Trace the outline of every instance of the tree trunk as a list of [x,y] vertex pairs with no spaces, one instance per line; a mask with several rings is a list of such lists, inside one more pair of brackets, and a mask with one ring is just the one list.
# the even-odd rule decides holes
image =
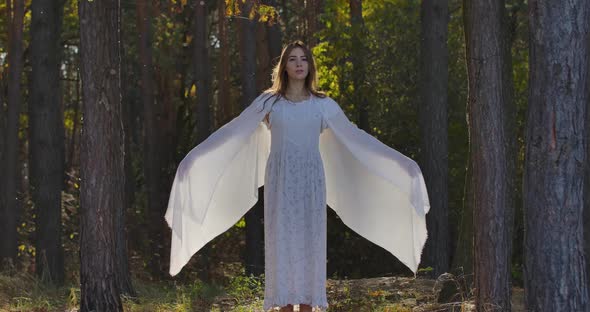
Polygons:
[[467,59],[469,82],[468,108],[470,147],[470,159],[473,168],[471,183],[473,188],[474,204],[475,288],[476,306],[479,311],[510,311],[511,286],[510,281],[511,267],[513,202],[512,188],[515,174],[510,163],[514,157],[510,154],[514,149],[510,145],[512,134],[505,114],[512,104],[512,98],[510,84],[511,79],[506,74],[506,39],[504,1],[485,2],[464,1],[465,32],[467,47]]
[[448,77],[448,51],[447,47],[448,1],[432,1],[424,0],[421,6],[421,23],[422,27],[421,38],[421,84],[422,104],[419,109],[421,137],[421,165],[429,193],[432,207],[430,212],[427,216],[428,233],[430,238],[426,243],[424,256],[426,265],[433,267],[433,274],[435,278],[449,269],[449,260],[448,197],[448,103],[447,99]]
[[314,36],[321,30],[320,15],[323,10],[323,0],[309,0],[306,2],[307,8],[306,7],[307,23],[307,33],[306,37],[308,38],[307,46],[311,49],[318,44],[318,37]]
[[[132,283],[129,267],[128,244],[127,221],[127,213],[132,207],[135,189],[135,181],[131,165],[131,151],[130,147],[131,141],[131,134],[130,136],[132,121],[131,113],[134,102],[128,98],[128,66],[121,66],[121,98],[123,103],[121,112],[122,116],[123,130],[125,134],[124,139],[124,202],[121,209],[117,213],[115,225],[116,237],[116,255],[117,281],[121,294],[136,298],[137,294]],[[120,52],[122,60],[125,55],[123,40],[120,40]],[[119,37],[125,38],[122,28]]]
[[[0,175],[4,176],[5,166],[4,168],[5,161],[4,157],[6,152],[6,136],[4,135],[6,132],[6,111],[4,103],[5,103],[5,82],[6,80],[3,74],[0,74]],[[1,184],[0,182],[0,225],[4,227],[5,203],[4,199],[5,195],[4,187],[5,183],[3,179]],[[3,257],[0,255],[0,272],[2,269],[2,261]],[[1,246],[2,250],[5,247]]]
[[[472,179],[473,170],[472,165],[473,160],[469,156],[465,179],[463,205],[456,250],[453,256],[452,269],[458,275],[462,276],[464,290],[467,291],[473,288],[474,252],[474,208],[475,204],[473,191],[474,189],[470,182]],[[469,112],[466,113],[469,117]]]
[[[586,160],[585,165],[584,192],[584,199],[583,216],[584,224],[583,222],[584,234],[584,247],[586,263],[586,276],[587,286],[590,295],[590,260],[588,260],[590,257],[590,163]],[[590,103],[586,102],[586,154],[587,160],[590,156]]]
[[225,13],[226,8],[225,4],[225,0],[218,0],[218,15],[219,23],[218,21],[219,35],[220,65],[218,68],[218,105],[219,113],[218,124],[223,125],[230,121],[233,114],[232,106],[231,104],[229,95],[231,86],[229,80],[230,74],[230,46],[228,36],[228,25]]
[[362,0],[349,0],[350,10],[350,15],[352,31],[352,49],[351,53],[353,68],[353,80],[354,92],[352,96],[355,107],[357,107],[358,127],[368,133],[372,133],[372,132],[369,126],[368,113],[368,104],[367,99],[364,95],[365,71],[365,49],[363,45],[363,42],[365,30],[364,21],[362,15]]
[[525,229],[525,300],[527,309],[531,311],[590,311],[587,287],[583,246],[584,171],[586,162],[586,113],[589,96],[589,84],[588,75],[590,48],[589,36],[590,2],[584,0],[572,1],[556,5],[547,1],[530,0],[529,4],[530,50],[529,64],[530,72],[528,112],[527,118],[524,187]]
[[271,81],[270,79],[272,70],[269,51],[269,45],[267,34],[267,27],[265,23],[257,23],[256,26],[256,43],[257,51],[256,56],[257,60],[256,87],[257,93],[270,87]]
[[80,90],[80,75],[79,71],[76,71],[75,91],[74,108],[74,113],[73,124],[69,144],[69,148],[66,149],[68,156],[65,160],[66,161],[65,168],[66,171],[69,172],[76,166],[75,157],[79,155],[78,151],[76,150],[77,146],[76,141],[76,137],[78,133],[80,114],[81,107],[80,106],[81,101]]
[[32,5],[31,36],[31,63],[32,67],[31,82],[31,91],[29,111],[30,125],[29,131],[30,165],[30,179],[32,196],[36,215],[35,221],[36,225],[35,255],[36,273],[41,280],[58,285],[64,284],[64,259],[61,235],[61,192],[63,188],[65,161],[63,117],[60,100],[60,77],[59,73],[61,56],[60,38],[63,9],[60,1],[33,1]]
[[[264,71],[262,79],[265,82],[264,87],[269,86],[273,83],[270,78],[274,67],[278,64],[282,50],[282,34],[280,26],[278,20],[271,24],[265,24],[266,36],[266,41],[267,51],[265,54],[269,58],[264,60],[267,66],[268,71]],[[267,0],[263,2],[267,5],[272,6],[279,13],[279,8],[278,4],[276,0]]]
[[[267,37],[268,35],[269,53],[272,67],[278,64],[279,60],[282,50],[282,34],[280,26],[277,20],[277,23],[268,26]],[[268,0],[268,5],[273,6],[277,13],[279,9],[277,0]]]
[[3,228],[3,236],[0,242],[0,269],[12,267],[16,263],[17,249],[17,226],[20,213],[20,204],[18,199],[19,161],[18,163],[19,149],[18,133],[19,127],[19,117],[22,99],[21,90],[21,78],[23,67],[23,34],[24,0],[7,0],[8,24],[9,34],[7,60],[9,65],[8,71],[7,120],[4,161],[0,166],[2,166],[3,204],[0,208],[0,228]]
[[196,122],[197,144],[205,140],[209,135],[211,131],[210,122],[210,78],[211,76],[209,67],[208,50],[209,40],[207,32],[207,7],[205,2],[197,2],[195,9],[195,33],[194,37],[193,54],[195,65],[194,71],[197,94],[197,99],[195,111],[197,118]]
[[[584,245],[586,264],[586,273],[587,289],[590,289],[590,259],[590,237],[590,163],[586,162],[584,185],[584,204],[583,211],[584,209],[583,218],[584,222],[583,226],[584,230],[584,237],[585,247]],[[586,107],[586,153],[587,161],[590,156],[590,103],[586,102]]]
[[[293,34],[293,23],[290,23],[289,20],[291,18],[289,5],[287,4],[291,1],[283,0],[281,0],[282,14],[282,18],[285,22],[285,26],[284,27],[287,40],[292,40],[290,39],[294,37]],[[274,0],[277,1],[279,0]]]
[[80,204],[81,208],[80,243],[81,268],[80,272],[81,294],[80,311],[122,311],[122,305],[119,293],[116,254],[116,218],[124,203],[124,135],[121,117],[120,36],[120,11],[119,2],[114,0],[84,1],[79,2],[81,63],[84,125],[81,140],[81,185]]
[[[241,30],[240,35],[241,73],[242,93],[242,107],[245,108],[256,98],[256,42],[256,22],[246,18],[253,7],[253,0],[247,0],[244,4],[242,10],[244,18],[240,20],[240,26]],[[246,227],[246,245],[245,266],[246,274],[258,276],[264,272],[264,243],[263,212],[263,206],[259,200],[245,215]]]
[[163,229],[161,225],[163,221],[163,205],[160,199],[161,165],[162,154],[161,147],[161,130],[158,126],[157,119],[159,108],[154,93],[156,89],[152,50],[152,38],[151,23],[152,19],[151,2],[147,1],[137,0],[136,4],[139,41],[139,54],[141,69],[140,73],[141,79],[140,93],[144,114],[144,171],[146,190],[148,200],[147,205],[148,212],[147,224],[149,231],[150,269],[153,276],[160,277],[165,272],[162,257],[165,252],[161,245]]
[[[193,55],[194,65],[194,73],[197,97],[196,103],[194,111],[196,114],[196,126],[197,140],[194,145],[197,145],[204,141],[211,133],[211,110],[210,105],[211,95],[210,91],[211,87],[211,72],[209,64],[208,52],[209,40],[207,30],[207,7],[205,2],[197,3],[195,7],[194,18],[195,22],[194,29]],[[206,246],[200,251],[199,266],[203,269],[198,272],[199,276],[202,280],[208,281],[210,278],[209,272],[210,266],[209,255],[210,257],[210,247]],[[221,93],[228,95],[229,85],[227,90],[220,90]],[[221,69],[229,71],[229,67]],[[229,83],[226,76],[226,82]]]

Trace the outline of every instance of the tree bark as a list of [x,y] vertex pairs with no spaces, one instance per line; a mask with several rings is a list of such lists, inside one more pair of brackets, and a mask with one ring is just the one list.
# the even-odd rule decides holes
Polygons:
[[[269,53],[272,67],[278,64],[279,60],[282,50],[282,34],[280,26],[277,20],[277,23],[268,26],[267,37],[268,35]],[[276,11],[280,11],[279,10],[278,0],[268,0],[268,5],[273,6]]]
[[[6,122],[5,95],[5,75],[2,73],[0,73],[0,175],[4,176],[5,166],[4,168],[5,161],[4,157],[6,152],[6,136],[4,135],[6,132]],[[6,206],[5,200],[4,181],[0,185],[0,221],[0,225],[4,226],[5,204]],[[2,258],[0,258],[0,270],[2,270]],[[2,245],[0,248],[4,248]]]
[[[453,256],[452,267],[453,271],[458,275],[461,275],[464,283],[463,287],[468,290],[473,288],[474,256],[474,211],[473,211],[475,204],[473,191],[474,189],[470,182],[472,179],[473,170],[471,157],[469,157],[466,171],[462,212],[456,249]],[[468,111],[467,113],[468,117],[470,114]]]
[[467,59],[469,83],[468,107],[469,115],[470,158],[473,170],[470,183],[473,188],[475,236],[474,240],[475,252],[474,275],[476,306],[479,311],[509,311],[511,307],[511,287],[510,280],[511,268],[513,201],[512,188],[515,174],[510,163],[514,157],[509,153],[514,150],[510,145],[512,141],[506,114],[512,104],[510,81],[506,71],[506,39],[504,1],[492,1],[486,2],[464,1],[465,32],[467,47]]
[[[121,72],[121,96],[122,102],[127,104],[122,105],[121,118],[123,126],[124,138],[124,202],[119,210],[115,219],[116,243],[116,255],[117,283],[121,293],[131,297],[136,297],[137,295],[132,283],[129,267],[128,246],[127,218],[127,213],[132,207],[134,198],[135,186],[135,181],[131,165],[131,151],[130,147],[131,143],[131,130],[132,120],[130,112],[135,103],[129,99],[127,91],[129,87],[128,70],[128,66],[122,66],[126,63],[122,61]],[[119,42],[120,48],[121,60],[125,55],[123,40]],[[126,38],[121,28],[120,35],[121,38]]]
[[[584,191],[583,223],[584,233],[584,246],[586,265],[586,276],[587,288],[590,296],[590,226],[590,164],[586,160],[585,164]],[[590,103],[586,102],[586,154],[587,160],[590,158]]]
[[363,41],[365,30],[364,21],[362,15],[362,0],[349,0],[350,11],[350,15],[352,31],[352,48],[351,55],[353,67],[353,79],[354,92],[352,96],[354,105],[357,109],[358,123],[358,127],[368,133],[372,133],[369,125],[368,112],[368,103],[367,99],[364,95],[365,71],[365,49],[363,45]]
[[[194,73],[197,97],[194,110],[196,114],[196,125],[197,141],[194,143],[197,145],[204,141],[211,133],[211,109],[210,105],[211,99],[211,73],[208,55],[209,40],[207,30],[207,18],[208,14],[205,2],[197,2],[195,6],[194,16],[195,24],[193,29],[194,33],[193,47]],[[206,246],[200,251],[199,266],[203,269],[198,272],[200,279],[207,281],[210,279],[209,268],[210,270],[210,247]],[[224,96],[228,96],[229,85],[227,90],[220,90],[220,93],[225,93]],[[227,68],[222,68],[222,70],[229,70],[229,63]],[[225,81],[229,84],[226,76]],[[227,97],[225,100],[230,101]]]
[[269,51],[269,45],[267,33],[267,27],[265,23],[257,23],[256,36],[256,43],[257,51],[256,56],[257,62],[256,83],[256,87],[257,93],[270,87],[271,80],[270,79],[272,70]]
[[30,166],[30,184],[36,215],[35,221],[36,225],[35,255],[36,271],[37,276],[42,280],[53,284],[60,285],[64,283],[64,259],[61,235],[61,192],[63,188],[65,163],[63,115],[60,100],[60,65],[61,55],[60,38],[63,9],[62,2],[57,0],[32,1],[31,39],[31,63],[32,67],[31,82],[31,93],[29,110],[30,126],[29,130]]
[[18,137],[19,123],[19,117],[22,99],[21,90],[21,78],[23,67],[23,34],[24,0],[7,0],[8,24],[9,34],[7,59],[9,66],[8,70],[7,119],[4,162],[0,164],[2,168],[3,202],[0,208],[0,228],[4,228],[3,237],[0,241],[0,269],[13,267],[16,263],[17,249],[17,226],[20,213],[20,205],[17,193],[18,189],[19,173],[18,169],[19,143]]
[[68,157],[65,158],[66,163],[65,165],[65,169],[68,173],[76,166],[75,157],[79,155],[78,151],[76,149],[78,145],[76,143],[76,137],[79,131],[78,131],[81,107],[80,106],[81,101],[80,90],[80,73],[76,70],[75,92],[74,107],[75,114],[74,112],[73,124],[71,133],[71,137],[69,139],[69,148],[65,149],[67,151]]
[[231,88],[229,80],[230,74],[230,48],[228,36],[228,25],[225,13],[226,8],[225,4],[225,0],[218,0],[218,25],[220,48],[219,46],[220,54],[220,65],[218,68],[218,103],[219,113],[218,124],[222,125],[230,121],[233,114],[232,106],[230,101],[229,92],[230,88]]
[[[590,224],[590,164],[586,161],[585,175],[584,186],[584,197],[583,218],[584,222],[583,226],[584,230],[584,238],[585,246],[584,244],[586,267],[586,279],[588,292],[590,293]],[[586,102],[586,154],[587,160],[590,156],[590,103]]]
[[141,84],[140,88],[142,105],[144,114],[144,171],[146,191],[148,200],[147,204],[148,216],[147,223],[149,234],[149,249],[151,254],[149,267],[153,276],[162,277],[165,265],[162,259],[165,252],[161,245],[163,229],[163,203],[160,198],[162,175],[162,170],[161,166],[163,157],[161,149],[162,135],[162,130],[158,125],[158,116],[160,112],[159,104],[155,97],[156,87],[156,75],[153,62],[152,47],[152,32],[151,28],[152,16],[151,2],[147,1],[137,0],[136,4],[139,41],[139,51]]
[[196,3],[195,10],[195,20],[193,54],[195,65],[194,71],[197,94],[197,98],[195,110],[197,118],[196,122],[197,144],[205,140],[209,135],[211,131],[210,114],[210,83],[211,72],[209,67],[208,50],[209,40],[207,32],[207,7],[204,1]]
[[[256,97],[256,22],[246,18],[253,7],[253,0],[247,0],[243,5],[242,11],[244,18],[240,19],[240,39],[241,73],[242,95],[241,107],[246,108]],[[247,275],[254,275],[258,276],[264,272],[264,246],[263,207],[260,201],[245,214],[246,228],[246,243],[245,270]]]
[[421,23],[422,27],[421,38],[421,84],[422,104],[419,109],[421,138],[421,165],[429,193],[432,207],[430,212],[427,216],[427,226],[430,239],[426,243],[424,256],[426,265],[433,267],[433,275],[436,277],[448,271],[450,258],[449,252],[448,203],[448,112],[447,90],[448,86],[448,51],[447,46],[448,28],[448,1],[432,1],[424,0],[421,6]]
[[121,84],[120,69],[121,63],[120,44],[120,9],[119,2],[114,0],[84,1],[79,2],[82,93],[84,104],[84,122],[81,140],[81,185],[80,204],[81,208],[80,245],[81,267],[80,271],[81,293],[80,311],[122,311],[122,305],[119,293],[116,254],[116,217],[124,204],[124,135],[121,117]]
[[525,300],[527,309],[531,311],[590,311],[586,275],[585,260],[583,248],[584,169],[587,162],[586,147],[587,141],[586,117],[589,98],[589,83],[588,74],[590,50],[589,36],[590,2],[581,0],[557,4],[547,1],[529,0],[530,54],[529,61],[530,75],[526,135],[524,186],[525,232]]
[[323,12],[324,0],[306,0],[307,9],[306,7],[307,23],[307,36],[308,40],[307,44],[310,49],[312,49],[319,43],[318,38],[316,35],[321,29],[322,25],[320,22],[320,14]]

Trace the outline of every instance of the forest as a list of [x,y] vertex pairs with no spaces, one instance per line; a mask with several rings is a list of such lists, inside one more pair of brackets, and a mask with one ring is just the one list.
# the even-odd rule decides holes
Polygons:
[[590,213],[590,112],[590,1],[574,0],[561,3],[547,0],[198,0],[7,0],[0,3],[0,311],[261,311],[264,294],[264,203],[260,199],[236,224],[200,249],[177,276],[169,275],[171,231],[164,218],[177,166],[188,152],[242,112],[262,92],[272,85],[271,75],[285,45],[299,39],[311,49],[317,68],[319,89],[335,100],[357,127],[420,164],[431,206],[426,216],[428,236],[417,275],[394,256],[347,227],[332,209],[327,208],[327,266],[329,311],[590,311],[589,293]]

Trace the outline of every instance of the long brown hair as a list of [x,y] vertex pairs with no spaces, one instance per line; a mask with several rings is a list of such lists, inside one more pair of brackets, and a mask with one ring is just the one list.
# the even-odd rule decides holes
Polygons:
[[286,90],[288,85],[288,75],[285,69],[288,57],[293,49],[298,48],[302,49],[308,62],[308,74],[305,79],[305,88],[313,95],[322,98],[326,97],[326,94],[317,89],[317,72],[315,62],[312,54],[308,47],[300,40],[297,40],[290,43],[283,48],[278,64],[273,68],[272,77],[273,85],[263,92],[271,95],[265,100],[264,105],[266,101],[274,96],[273,106],[281,97],[285,97]]

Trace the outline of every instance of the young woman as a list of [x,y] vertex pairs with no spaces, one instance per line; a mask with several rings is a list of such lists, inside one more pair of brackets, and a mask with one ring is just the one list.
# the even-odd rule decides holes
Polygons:
[[309,49],[299,40],[286,46],[273,73],[273,86],[264,92],[237,117],[218,130],[189,153],[178,167],[171,193],[166,219],[172,230],[171,261],[170,274],[175,275],[201,247],[236,223],[257,201],[258,187],[264,185],[265,267],[265,287],[264,310],[280,306],[281,311],[292,311],[294,305],[299,305],[301,311],[312,311],[313,306],[323,310],[328,307],[326,295],[326,203],[335,210],[344,223],[356,232],[389,251],[416,273],[426,236],[425,214],[429,211],[428,197],[420,169],[415,162],[380,142],[351,123],[335,101],[317,90],[315,62]]

